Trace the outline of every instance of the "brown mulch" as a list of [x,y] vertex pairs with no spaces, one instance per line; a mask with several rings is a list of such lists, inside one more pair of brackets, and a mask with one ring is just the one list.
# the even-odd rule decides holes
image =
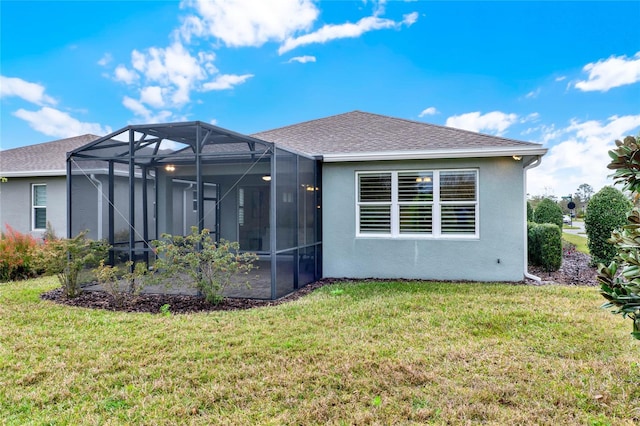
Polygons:
[[[178,313],[182,314],[198,312],[247,309],[272,306],[296,300],[323,286],[337,282],[362,281],[356,280],[327,278],[306,286],[282,298],[275,300],[266,300],[225,298],[219,305],[212,305],[200,297],[184,295],[157,294],[125,295],[120,303],[116,304],[112,296],[105,292],[95,291],[85,291],[75,298],[67,298],[60,287],[41,295],[42,299],[71,306],[116,311],[147,313],[160,313],[162,305],[169,305],[169,311],[173,314]],[[553,272],[547,272],[538,267],[529,266],[529,272],[541,278],[543,282],[539,283],[532,280],[528,280],[522,284],[558,284],[588,286],[596,286],[596,269],[589,266],[590,259],[588,255],[578,252],[574,248],[563,251],[563,262],[560,270]],[[379,281],[399,281],[397,280],[375,280]]]

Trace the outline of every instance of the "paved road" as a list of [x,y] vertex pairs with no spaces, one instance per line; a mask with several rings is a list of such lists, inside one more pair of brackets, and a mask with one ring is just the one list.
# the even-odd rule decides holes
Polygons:
[[586,236],[585,232],[584,223],[583,221],[573,221],[573,226],[579,228],[577,229],[563,229],[563,232],[571,234],[579,234],[583,236]]

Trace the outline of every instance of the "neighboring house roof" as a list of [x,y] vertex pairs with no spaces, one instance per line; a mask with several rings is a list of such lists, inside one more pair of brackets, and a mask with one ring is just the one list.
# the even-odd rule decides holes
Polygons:
[[522,155],[542,155],[547,152],[540,144],[530,143],[453,128],[358,111],[327,117],[253,134],[254,137],[268,141],[299,152],[321,158],[325,161],[362,161],[386,159],[456,158]]
[[99,138],[99,136],[88,134],[85,135],[32,145],[0,151],[0,174],[4,177],[43,176],[62,176],[66,175],[66,165],[67,153]]

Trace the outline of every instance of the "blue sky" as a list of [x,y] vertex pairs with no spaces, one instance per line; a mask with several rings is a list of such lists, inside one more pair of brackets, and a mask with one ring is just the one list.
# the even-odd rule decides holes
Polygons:
[[466,129],[543,144],[550,149],[541,166],[529,172],[528,193],[566,195],[585,182],[597,190],[608,183],[607,154],[615,139],[640,133],[640,2],[530,2],[328,1],[295,0],[119,1],[1,1],[0,9],[0,148],[6,149],[88,133],[102,135],[132,123],[201,120],[247,134],[330,115],[359,110]]

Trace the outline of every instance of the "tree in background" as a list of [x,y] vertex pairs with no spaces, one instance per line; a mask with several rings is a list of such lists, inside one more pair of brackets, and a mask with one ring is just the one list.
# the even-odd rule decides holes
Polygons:
[[587,206],[585,220],[585,228],[588,238],[588,245],[592,260],[591,261],[592,265],[597,265],[601,263],[608,265],[612,261],[616,254],[616,248],[608,241],[611,237],[613,231],[622,227],[626,222],[626,214],[632,206],[630,202],[621,191],[612,187],[604,187],[597,193],[592,198]]
[[[607,266],[600,264],[598,268],[598,279],[601,285],[601,294],[608,301],[601,307],[611,309],[613,314],[619,314],[633,321],[633,336],[640,341],[640,210],[635,206],[627,215],[626,224],[620,231],[614,232],[611,238],[617,253],[615,260]],[[607,168],[615,170],[614,181],[623,185],[623,189],[630,192],[636,201],[640,193],[640,137],[627,136],[623,141],[616,140],[616,149],[608,151],[612,160]]]
[[584,215],[586,207],[594,193],[593,189],[588,183],[582,183],[577,189],[574,195],[574,199],[573,200],[576,204],[576,215]]
[[558,204],[549,198],[546,198],[540,202],[535,209],[534,214],[534,221],[537,223],[549,223],[557,225],[561,231],[563,224],[563,215],[562,210]]
[[527,219],[526,217],[527,222],[529,222],[533,221],[534,210],[533,209],[530,202],[528,200],[527,202]]

